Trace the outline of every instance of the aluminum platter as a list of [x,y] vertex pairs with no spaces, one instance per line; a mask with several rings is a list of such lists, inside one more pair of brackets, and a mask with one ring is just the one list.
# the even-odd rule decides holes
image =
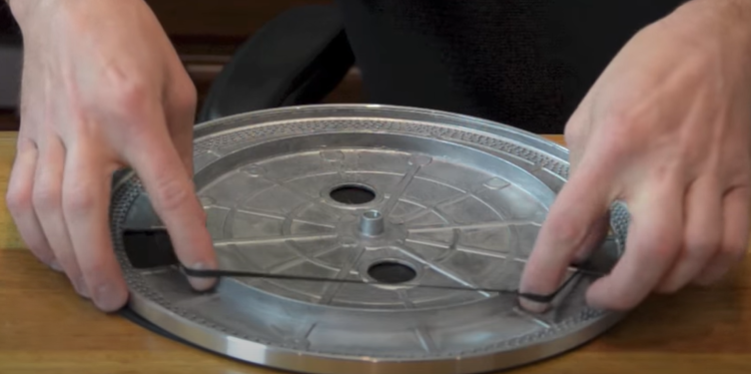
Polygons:
[[[535,135],[501,124],[444,112],[378,105],[319,105],[259,111],[215,120],[195,127],[195,185],[208,216],[208,225],[222,269],[369,281],[391,276],[415,283],[515,290],[539,229],[568,174],[567,149]],[[424,288],[411,286],[249,278],[223,278],[213,292],[195,293],[177,268],[170,266],[140,271],[132,266],[124,252],[122,230],[161,226],[137,178],[128,173],[117,178],[113,192],[111,226],[116,251],[132,294],[129,306],[144,319],[197,346],[244,361],[297,372],[331,374],[376,373],[477,373],[510,368],[560,354],[591,340],[619,321],[623,315],[588,308],[583,297],[592,277],[568,271],[575,278],[556,297],[549,312],[534,316],[519,309],[514,294]],[[611,215],[611,233],[591,261],[604,271],[618,259],[623,248],[628,216],[624,208],[615,205]]]

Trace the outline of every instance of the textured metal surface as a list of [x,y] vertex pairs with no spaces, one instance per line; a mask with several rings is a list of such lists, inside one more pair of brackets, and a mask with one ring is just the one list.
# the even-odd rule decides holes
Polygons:
[[[549,207],[565,181],[568,170],[566,149],[538,137],[500,124],[439,112],[393,107],[346,105],[280,109],[235,116],[198,126],[195,144],[195,181],[208,218],[208,224],[222,269],[367,280],[385,275],[417,282],[517,290],[523,266]],[[553,302],[554,308],[544,315],[531,315],[519,309],[514,295],[407,287],[402,285],[376,285],[251,278],[225,278],[213,293],[196,294],[175,267],[144,271],[133,269],[122,252],[121,231],[127,228],[146,228],[160,226],[137,179],[129,175],[118,179],[113,197],[112,226],[116,250],[132,292],[131,307],[153,323],[198,345],[249,362],[309,373],[440,373],[472,373],[512,367],[561,353],[593,338],[618,321],[622,315],[587,308],[583,299],[590,279],[579,274]],[[595,255],[593,262],[603,272],[621,255],[628,217],[624,207],[615,206],[612,216],[612,234]]]

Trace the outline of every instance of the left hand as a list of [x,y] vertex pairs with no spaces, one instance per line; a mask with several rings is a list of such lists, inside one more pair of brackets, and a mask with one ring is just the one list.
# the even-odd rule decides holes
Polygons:
[[[630,310],[652,293],[672,293],[689,284],[707,285],[718,280],[746,253],[749,231],[749,205],[751,181],[751,5],[745,0],[692,0],[669,16],[641,30],[621,51],[603,73],[570,119],[565,134],[570,153],[571,171],[569,180],[558,196],[541,231],[522,278],[520,292],[546,295],[555,291],[561,282],[568,265],[586,255],[606,235],[608,207],[616,200],[626,201],[631,218],[625,252],[610,274],[597,280],[587,291],[587,302],[594,307],[615,310]],[[521,305],[530,311],[541,312],[548,306],[520,298]]]

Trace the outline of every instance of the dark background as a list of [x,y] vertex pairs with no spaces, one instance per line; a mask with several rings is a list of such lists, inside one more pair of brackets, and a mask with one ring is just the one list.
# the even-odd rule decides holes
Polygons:
[[[316,4],[328,4],[332,1],[313,0],[146,0],[156,15],[175,46],[198,90],[200,101],[216,75],[238,46],[266,23],[282,12],[294,7]],[[356,67],[345,77],[340,86],[326,98],[325,102],[363,102],[361,81]],[[22,45],[20,35],[13,19],[4,1],[0,1],[0,48],[18,48]],[[17,130],[18,122],[14,108],[2,108],[0,112],[0,130]],[[0,61],[0,75],[18,75],[12,64]],[[10,84],[3,84],[0,90],[15,93],[18,89]]]

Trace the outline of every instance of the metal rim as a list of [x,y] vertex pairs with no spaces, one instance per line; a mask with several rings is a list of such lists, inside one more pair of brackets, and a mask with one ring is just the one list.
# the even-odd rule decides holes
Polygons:
[[[196,323],[196,318],[160,305],[159,296],[152,291],[139,286],[138,275],[127,271],[127,261],[118,250],[119,259],[126,269],[126,279],[133,292],[129,304],[132,309],[146,319],[172,333],[209,350],[245,361],[293,371],[334,374],[366,371],[373,373],[411,373],[426,370],[432,373],[473,373],[517,366],[562,353],[588,341],[617,323],[624,315],[619,313],[608,313],[591,309],[584,310],[579,319],[545,330],[533,337],[522,337],[517,348],[510,344],[507,350],[489,354],[483,349],[438,359],[430,359],[401,357],[392,359],[373,358],[366,352],[355,358],[316,352],[301,353],[297,350],[282,346],[275,346],[262,341],[254,341],[241,336],[233,336],[232,331],[217,325]],[[507,143],[507,149],[523,156],[531,149],[537,149],[553,157],[549,159],[543,157],[539,162],[564,179],[568,176],[567,151],[564,147],[528,132],[504,125],[471,117],[431,110],[390,106],[349,104],[345,105],[320,105],[266,110],[219,119],[195,126],[196,144],[205,139],[218,136],[244,126],[262,126],[282,121],[335,117],[372,118],[443,124],[473,131],[477,137],[487,136],[502,137]],[[136,198],[133,191],[138,190],[139,182],[130,174],[118,176],[113,191],[113,201],[120,201],[119,209],[128,205],[127,200]],[[625,241],[625,230],[628,218],[624,208],[616,205],[611,221],[621,244]],[[113,239],[116,243],[120,240],[116,234],[121,228],[115,219],[113,223]],[[113,211],[113,216],[124,213]],[[566,335],[569,330],[576,333]],[[584,327],[582,321],[589,321]]]

